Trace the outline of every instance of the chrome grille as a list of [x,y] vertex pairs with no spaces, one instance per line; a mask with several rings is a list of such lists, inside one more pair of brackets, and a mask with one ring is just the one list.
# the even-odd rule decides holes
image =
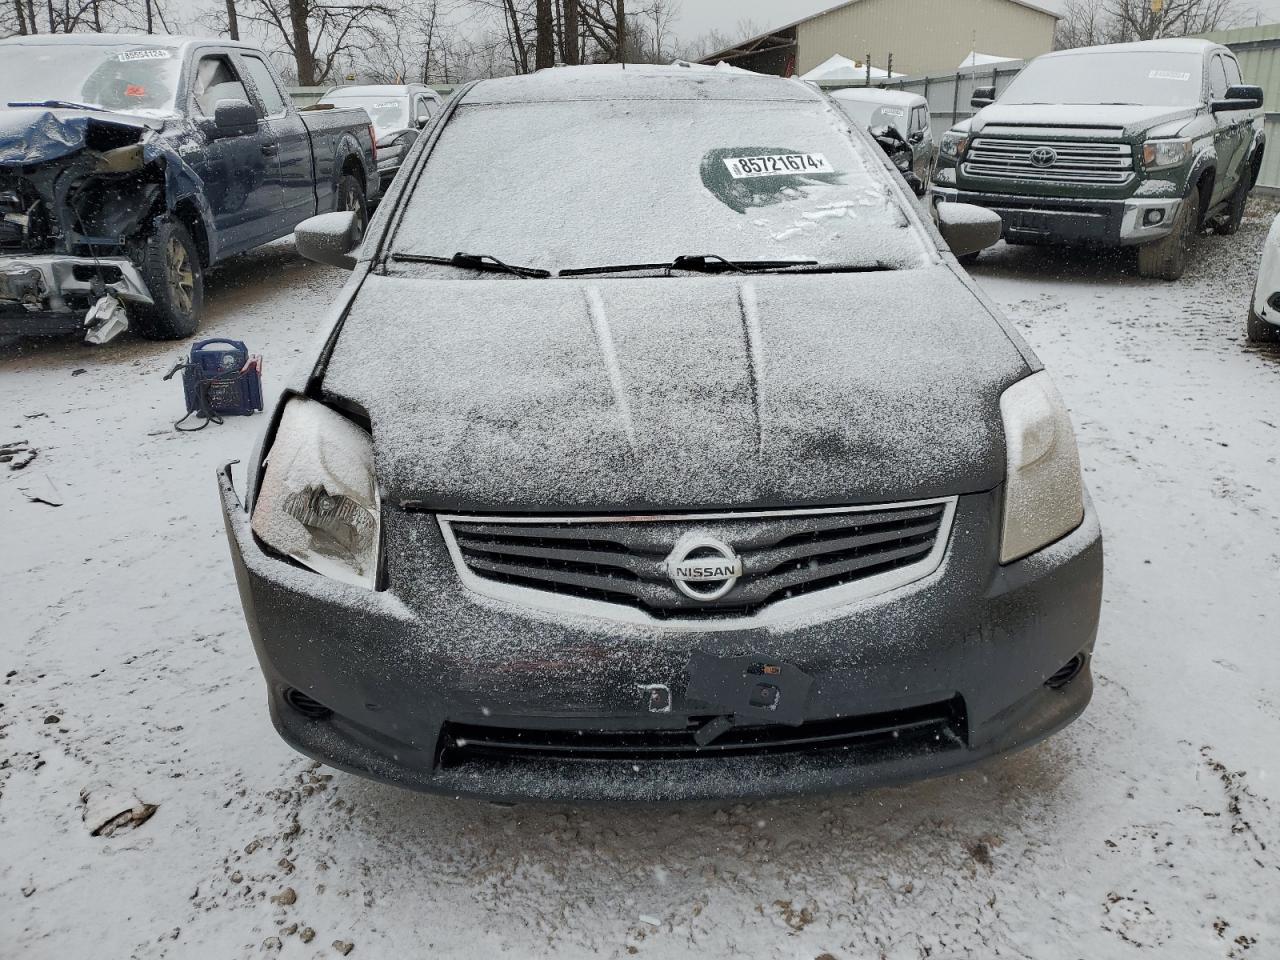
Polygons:
[[[661,622],[698,621],[701,630],[777,612],[788,614],[835,605],[890,590],[928,575],[940,565],[955,508],[955,498],[896,505],[756,513],[570,518],[440,516],[439,522],[460,575],[472,590],[503,599],[558,610],[572,609],[618,619]],[[732,547],[742,561],[742,576],[727,594],[713,601],[693,599],[676,588],[662,566],[679,540],[692,533],[709,535]]]
[[[961,169],[965,175],[975,177],[1108,185],[1124,185],[1134,177],[1134,162],[1132,148],[1127,144],[1104,142],[1019,140],[985,137],[977,137],[969,146]],[[1053,150],[1054,160],[1046,165],[1038,165],[1032,161],[1033,152],[1044,149]]]

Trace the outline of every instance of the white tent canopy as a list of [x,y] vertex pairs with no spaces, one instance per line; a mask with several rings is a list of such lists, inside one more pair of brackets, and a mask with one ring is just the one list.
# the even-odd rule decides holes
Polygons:
[[[866,66],[862,65],[847,57],[838,54],[833,56],[823,63],[804,74],[801,79],[815,82],[828,81],[848,81],[865,80],[868,75]],[[871,79],[883,79],[891,76],[887,71],[873,66],[870,70]]]
[[998,63],[1007,62],[1018,59],[1016,58],[986,54],[975,51],[971,51],[959,65],[959,69],[963,69],[967,67],[987,65]]

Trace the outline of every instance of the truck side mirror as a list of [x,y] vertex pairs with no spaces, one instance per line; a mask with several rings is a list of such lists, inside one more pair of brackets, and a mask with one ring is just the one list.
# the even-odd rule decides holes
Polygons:
[[995,102],[996,90],[995,86],[982,86],[974,88],[970,102],[971,107],[975,109],[981,109]]
[[1249,110],[1261,108],[1264,100],[1264,92],[1262,86],[1248,85],[1233,85],[1228,88],[1223,99],[1214,101],[1209,105],[1213,113],[1237,110]]
[[237,99],[224,99],[217,102],[214,113],[213,124],[213,131],[217,137],[229,137],[243,135],[254,132],[259,124],[256,109],[246,101]]
[[949,202],[939,202],[935,207],[938,229],[954,255],[958,257],[976,253],[995,245],[1002,235],[1002,220],[998,214],[985,208],[970,204]]
[[340,211],[323,214],[309,218],[296,227],[294,234],[296,248],[299,254],[312,261],[351,270],[355,267],[357,260],[356,254],[363,239],[363,227],[357,213],[350,211]]

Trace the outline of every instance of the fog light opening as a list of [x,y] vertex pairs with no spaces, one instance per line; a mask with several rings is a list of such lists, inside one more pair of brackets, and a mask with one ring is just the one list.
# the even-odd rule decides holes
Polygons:
[[1156,208],[1145,211],[1143,222],[1145,226],[1155,226],[1161,224],[1165,218],[1165,210]]
[[287,688],[284,693],[284,701],[297,712],[308,719],[315,720],[325,720],[332,716],[332,711],[311,697],[301,691],[294,688]]
[[1046,680],[1044,685],[1056,691],[1062,689],[1074,680],[1082,670],[1085,663],[1085,655],[1077,654]]

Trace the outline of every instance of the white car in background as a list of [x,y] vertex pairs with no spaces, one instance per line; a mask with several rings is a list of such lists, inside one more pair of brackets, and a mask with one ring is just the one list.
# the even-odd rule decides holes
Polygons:
[[892,90],[862,87],[852,87],[832,91],[831,97],[850,119],[870,132],[885,127],[895,130],[911,151],[911,171],[924,183],[929,183],[936,154],[931,129],[931,120],[928,102],[923,96]]
[[1257,280],[1247,319],[1247,337],[1250,342],[1261,343],[1280,342],[1280,216],[1276,216],[1265,242]]

